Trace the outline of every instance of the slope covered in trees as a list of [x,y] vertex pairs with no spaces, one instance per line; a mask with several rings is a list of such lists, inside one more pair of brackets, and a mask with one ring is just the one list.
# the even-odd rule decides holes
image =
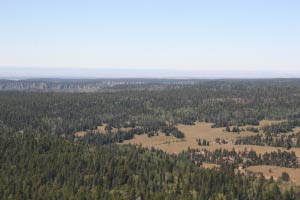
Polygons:
[[85,143],[55,136],[36,134],[25,134],[2,131],[0,137],[1,168],[0,173],[0,196],[4,199],[202,199],[241,199],[245,200],[262,199],[282,200],[287,199],[297,199],[300,194],[296,189],[281,191],[276,183],[272,180],[266,180],[262,177],[258,179],[234,173],[233,169],[225,168],[218,170],[208,170],[198,168],[182,157],[172,156],[157,150],[149,150],[138,147],[130,146],[106,145],[89,145]]
[[[300,80],[207,80],[194,84],[166,84],[158,89],[147,85],[133,87],[124,85],[104,92],[86,93],[63,93],[43,92],[0,92],[0,197],[4,199],[196,199],[243,199],[247,200],[284,199],[299,199],[300,194],[298,187],[280,189],[278,183],[271,179],[266,181],[264,177],[249,177],[235,172],[234,167],[241,165],[249,166],[258,164],[277,165],[284,161],[289,162],[280,166],[299,167],[295,153],[281,152],[259,155],[252,151],[244,155],[249,162],[244,163],[236,153],[228,151],[207,152],[209,157],[194,156],[194,152],[184,153],[178,156],[167,154],[161,151],[126,145],[120,146],[113,143],[129,139],[135,135],[147,133],[150,138],[160,132],[180,138],[185,136],[175,125],[179,123],[191,125],[197,121],[212,122],[214,127],[224,127],[234,126],[238,130],[227,130],[239,133],[238,127],[248,124],[257,125],[261,119],[286,119],[290,121],[264,128],[266,140],[262,141],[260,135],[245,138],[237,141],[244,142],[271,143],[275,141],[286,148],[288,144],[298,148],[299,138],[297,134],[291,134],[277,141],[274,137],[284,132],[288,132],[298,125],[300,117]],[[208,162],[221,164],[222,168],[218,170],[208,170],[197,167],[194,162]],[[92,130],[105,123],[107,134],[92,134]],[[82,130],[88,133],[82,138],[74,138],[74,133]],[[234,162],[228,165],[228,156],[234,157]],[[202,145],[208,143],[199,138]],[[253,128],[252,132],[259,132]]]
[[[280,123],[267,125],[262,127],[262,130],[263,134],[259,134],[251,136],[243,137],[238,138],[235,142],[235,144],[248,144],[252,145],[269,146],[284,147],[288,149],[292,148],[292,147],[296,148],[300,148],[300,132],[295,133],[293,132],[294,128],[299,127],[300,125],[300,121],[298,120],[287,120],[289,121],[282,122]],[[290,134],[285,134],[285,133],[289,133]]]
[[17,130],[31,129],[46,133],[71,135],[77,131],[89,129],[94,129],[103,123],[107,123],[114,127],[139,126],[143,128],[144,132],[157,131],[168,125],[180,123],[187,124],[192,124],[196,121],[213,122],[215,127],[234,125],[239,126],[247,124],[253,125],[257,125],[260,119],[297,119],[300,115],[300,80],[295,80],[232,80],[206,81],[199,84],[183,86],[179,88],[172,87],[159,90],[144,90],[123,89],[119,91],[115,91],[96,93],[51,93],[17,92],[0,92],[0,121],[6,125]]

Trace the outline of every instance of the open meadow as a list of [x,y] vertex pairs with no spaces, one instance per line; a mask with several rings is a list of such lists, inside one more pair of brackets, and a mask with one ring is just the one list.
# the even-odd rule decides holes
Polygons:
[[[135,135],[133,139],[124,141],[122,144],[132,144],[141,145],[149,148],[153,147],[164,151],[173,154],[177,154],[189,148],[194,149],[206,149],[211,151],[222,148],[223,149],[232,150],[233,148],[237,151],[252,150],[256,151],[258,154],[262,154],[266,152],[270,152],[279,150],[286,151],[287,149],[279,147],[264,146],[252,145],[235,145],[234,142],[238,137],[242,137],[257,134],[249,131],[243,131],[240,133],[226,132],[224,128],[213,128],[211,123],[200,122],[196,122],[195,125],[184,125],[180,124],[176,127],[185,134],[185,139],[179,139],[172,136],[166,136],[162,133],[158,133],[158,136],[149,137],[145,134],[139,135]],[[205,139],[210,142],[210,146],[199,146],[196,139],[198,138]],[[268,124],[279,123],[283,121],[272,121],[264,120],[260,122],[260,126],[264,126]],[[293,151],[300,157],[300,148],[293,148],[287,151]],[[217,138],[223,139],[228,143],[224,144],[215,142]],[[295,129],[298,131],[298,128]]]
[[298,167],[297,169],[291,168],[280,167],[276,166],[263,165],[260,165],[256,166],[251,166],[247,168],[246,167],[246,171],[250,171],[256,173],[261,173],[268,179],[272,177],[276,180],[281,177],[282,173],[284,172],[288,173],[290,177],[290,181],[297,184],[300,184],[300,170]]

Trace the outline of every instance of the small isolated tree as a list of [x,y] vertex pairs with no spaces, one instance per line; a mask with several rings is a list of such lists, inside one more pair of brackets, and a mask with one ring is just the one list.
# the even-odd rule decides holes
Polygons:
[[237,133],[241,132],[240,131],[239,127],[233,127],[232,132]]
[[287,143],[287,150],[290,150],[292,147],[291,142],[289,140]]
[[231,130],[229,126],[227,126],[225,130],[227,131],[225,132],[231,132]]
[[200,147],[201,145],[201,139],[200,138],[195,140],[197,141],[197,142]]
[[105,130],[108,132],[112,131],[112,126],[109,122],[105,127]]
[[288,173],[284,172],[283,172],[280,178],[282,181],[286,181],[286,182],[290,181],[290,177]]
[[268,173],[272,173],[272,169],[270,167],[268,171],[270,172]]

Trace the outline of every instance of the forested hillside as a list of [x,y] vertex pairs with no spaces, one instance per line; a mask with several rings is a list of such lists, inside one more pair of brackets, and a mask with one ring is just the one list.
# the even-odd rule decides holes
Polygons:
[[300,80],[221,80],[219,81],[207,81],[196,85],[184,86],[180,88],[168,88],[161,90],[149,90],[123,89],[120,91],[116,91],[96,93],[64,93],[0,92],[0,122],[16,130],[32,129],[43,133],[62,134],[70,135],[79,130],[93,129],[97,126],[103,123],[108,123],[113,127],[140,126],[147,131],[158,130],[167,125],[180,123],[187,124],[192,124],[196,121],[213,122],[215,127],[234,125],[257,125],[260,119],[292,119],[300,117]]
[[218,170],[207,170],[198,168],[186,159],[166,154],[161,151],[144,149],[139,147],[110,145],[88,145],[80,141],[75,141],[54,136],[35,134],[25,134],[6,132],[2,128],[0,138],[1,167],[0,174],[0,193],[1,199],[125,199],[195,199],[203,200],[208,199],[241,199],[245,200],[261,199],[284,200],[299,199],[300,192],[294,189],[281,191],[276,183],[272,180],[266,180],[262,177],[258,179],[254,177],[249,177],[234,173],[233,169],[225,168]]
[[[183,142],[186,137],[178,125],[210,122],[209,127],[214,130],[221,126],[220,134],[239,135],[243,125],[249,125],[247,136],[237,138],[234,145],[247,144],[284,147],[287,151],[291,148],[299,148],[300,134],[293,132],[300,124],[300,79],[275,79],[273,80],[206,80],[191,84],[170,84],[162,81],[163,87],[155,88],[152,84],[129,86],[123,85],[99,92],[50,92],[44,89],[38,92],[0,91],[0,199],[171,199],[230,200],[234,199],[247,200],[300,200],[300,187],[290,182],[288,174],[277,180],[270,177],[267,179],[261,175],[247,175],[236,170],[239,167],[245,168],[253,165],[270,165],[291,168],[299,168],[299,159],[295,152],[280,151],[258,154],[254,150],[241,152],[218,149],[214,151],[203,150],[213,142],[221,148],[231,140],[216,138],[218,142],[205,140],[200,136],[193,140],[203,151],[190,149],[177,155],[170,154],[153,148],[149,149],[139,146],[114,144],[132,139],[136,136],[155,137],[162,133]],[[262,119],[284,120],[277,123],[261,127],[257,126]],[[220,168],[206,169],[199,167],[204,162],[220,165]],[[105,132],[97,134],[92,132],[103,124]],[[85,131],[81,138],[75,134],[79,131]]]

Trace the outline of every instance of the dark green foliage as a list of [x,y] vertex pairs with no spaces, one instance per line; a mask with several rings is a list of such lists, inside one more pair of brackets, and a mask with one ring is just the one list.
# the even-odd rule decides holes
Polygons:
[[176,129],[172,131],[172,135],[177,138],[184,138],[184,133],[183,133],[177,129]]
[[259,129],[254,127],[247,127],[246,131],[249,131],[255,133],[259,133]]
[[156,134],[152,131],[147,133],[148,137],[152,137]]
[[294,200],[299,193],[295,188],[282,193],[275,182],[269,182],[263,178],[258,179],[235,174],[232,168],[224,168],[217,170],[207,170],[198,168],[182,157],[172,156],[160,151],[144,149],[140,147],[112,145],[89,145],[80,141],[75,141],[59,137],[36,134],[15,134],[11,132],[7,133],[1,130],[0,141],[0,167],[0,195],[2,199],[130,199],[199,199],[203,200],[224,198],[250,200],[254,199],[265,200],[269,199]]
[[[292,148],[293,147],[300,148],[300,133],[293,133],[287,135],[283,133],[287,133],[292,132],[295,127],[299,127],[300,125],[300,121],[298,120],[290,120],[276,124],[267,125],[262,128],[264,134],[258,134],[253,136],[241,137],[237,139],[235,143],[238,144],[248,144],[252,145],[269,146],[284,147],[288,149]],[[258,129],[253,128],[253,132],[259,133]]]
[[[281,123],[268,125],[263,127],[263,130],[266,135],[270,135],[272,133],[278,134],[279,133],[287,133],[293,131],[294,125],[294,123],[290,121],[286,122],[283,122]],[[295,124],[297,124],[296,122]]]
[[196,140],[199,146],[209,146],[210,143],[208,143],[210,142],[205,139],[202,140],[199,138],[197,139]]
[[225,149],[218,149],[212,152],[205,149],[201,151],[197,150],[193,150],[185,151],[179,155],[190,159],[195,163],[200,164],[204,162],[222,165],[227,166],[231,166],[237,168],[240,166],[247,167],[257,165],[265,165],[278,166],[292,168],[299,168],[300,164],[297,159],[295,152],[280,151],[280,150],[268,153],[258,154],[254,150],[247,151],[247,149],[241,152],[236,152],[234,149],[230,151]]
[[288,173],[284,172],[283,172],[280,178],[282,181],[286,181],[286,182],[290,181],[290,178]]
[[[92,129],[101,124],[106,123],[115,128],[133,126],[140,126],[144,128],[145,132],[152,131],[158,131],[169,123],[175,124],[179,123],[188,124],[192,124],[196,121],[202,121],[214,123],[213,127],[240,126],[247,124],[253,125],[257,125],[259,120],[266,119],[300,119],[300,80],[290,80],[235,80],[203,81],[198,84],[178,87],[164,87],[160,90],[135,90],[126,88],[109,92],[93,93],[48,93],[26,92],[0,92],[0,120],[6,125],[17,130],[33,129],[44,133],[72,135],[76,131]],[[275,126],[265,131],[279,131]]]
[[251,145],[268,146],[283,147],[288,149],[288,150],[293,147],[294,148],[300,148],[300,133],[294,134],[295,133],[287,135],[283,134],[280,135],[276,134],[266,135],[262,135],[258,134],[253,136],[247,136],[238,138],[235,142],[235,144],[239,145],[243,144],[244,145]]
[[[125,140],[133,139],[134,135],[140,135],[144,133],[144,130],[139,128],[135,128],[126,131],[124,130],[119,130],[116,132],[109,132],[104,134],[100,134],[88,133],[83,137],[82,138],[86,143],[91,144],[105,144],[114,143],[116,142],[121,143]],[[149,132],[148,135],[152,133],[154,136],[154,133],[153,132]]]
[[229,126],[226,126],[225,132],[226,131],[227,132],[231,132],[231,130]]
[[[300,199],[299,189],[295,187],[282,192],[273,180],[268,181],[263,178],[250,177],[235,173],[233,168],[238,165],[248,166],[259,164],[275,165],[289,167],[299,167],[294,152],[275,152],[258,155],[253,151],[242,152],[242,158],[238,152],[221,150],[213,152],[207,152],[202,156],[185,152],[176,157],[153,149],[149,150],[139,147],[115,145],[110,143],[122,142],[144,133],[151,137],[159,131],[182,139],[185,135],[174,126],[179,123],[192,125],[196,121],[212,122],[214,127],[236,127],[236,133],[242,125],[257,125],[261,119],[289,119],[288,122],[266,127],[264,136],[258,135],[254,138],[246,138],[262,145],[269,145],[275,142],[277,146],[283,145],[287,148],[300,146],[300,139],[291,142],[297,135],[285,136],[275,139],[281,132],[289,132],[292,128],[300,125],[300,80],[290,80],[219,80],[201,81],[197,84],[167,86],[164,82],[158,85],[128,86],[117,86],[111,91],[95,93],[55,93],[25,92],[0,92],[0,199],[173,199],[205,199],[282,200]],[[221,164],[221,170],[209,170],[201,169],[194,165],[204,161]],[[90,131],[102,124],[106,124],[107,134],[94,134]],[[81,130],[91,132],[80,139],[74,137],[74,133]],[[73,90],[72,83],[65,83],[64,87]],[[226,140],[216,139],[217,143],[226,143]],[[123,131],[122,127],[131,127],[131,130]],[[201,145],[208,145],[207,141],[201,140]],[[259,132],[255,128],[251,132]],[[262,136],[267,138],[262,142]],[[247,158],[245,163],[243,157]]]
[[240,131],[239,127],[233,127],[232,130],[232,132],[237,133],[239,133],[241,130]]
[[174,137],[179,138],[184,138],[184,133],[183,133],[180,131],[179,131],[177,127],[173,126],[163,126],[161,129],[161,131],[167,135],[168,137],[171,133]]

